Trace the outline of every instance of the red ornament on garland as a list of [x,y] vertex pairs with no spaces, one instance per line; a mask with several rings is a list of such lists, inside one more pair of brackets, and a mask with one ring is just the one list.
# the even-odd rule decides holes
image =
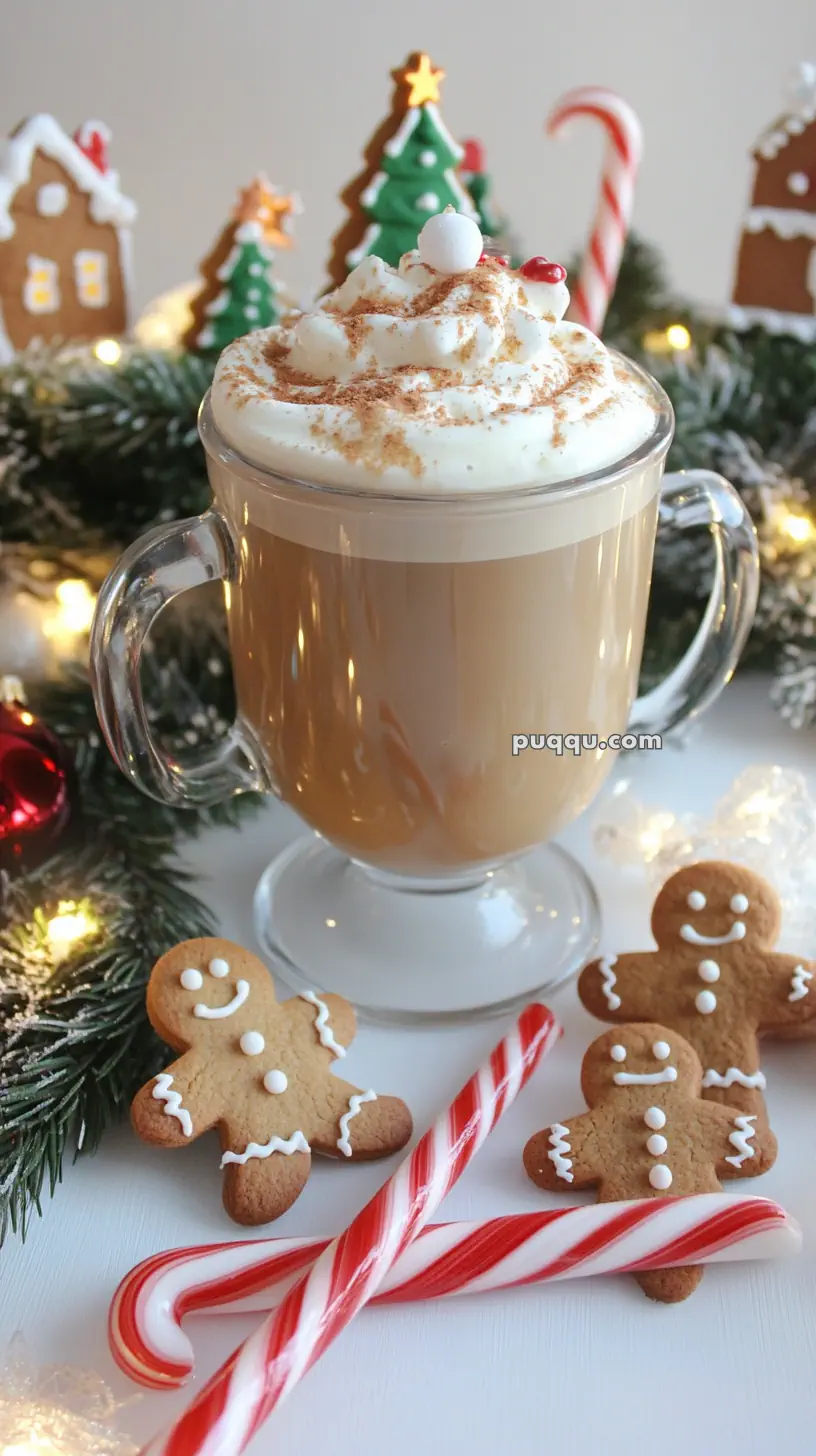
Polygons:
[[12,873],[23,866],[30,867],[46,857],[65,828],[71,812],[70,780],[71,768],[67,751],[54,734],[26,708],[21,686],[16,679],[0,679],[0,868]]
[[565,280],[567,276],[567,270],[563,265],[551,262],[542,256],[536,256],[527,260],[519,270],[522,276],[532,281],[556,284]]

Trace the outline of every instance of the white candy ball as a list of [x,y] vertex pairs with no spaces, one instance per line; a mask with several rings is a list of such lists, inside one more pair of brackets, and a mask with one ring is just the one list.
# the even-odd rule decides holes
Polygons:
[[483,250],[483,238],[478,225],[464,214],[445,211],[430,218],[423,227],[418,237],[418,249],[422,263],[438,272],[451,275],[472,269],[478,262]]

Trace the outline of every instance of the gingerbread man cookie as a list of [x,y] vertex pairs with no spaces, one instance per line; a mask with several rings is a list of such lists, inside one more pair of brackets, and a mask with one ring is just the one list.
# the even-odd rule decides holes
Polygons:
[[222,939],[204,938],[184,942],[165,954],[152,969],[147,989],[147,1015],[160,1037],[183,1055],[139,1091],[132,1104],[132,1123],[139,1137],[162,1147],[181,1147],[216,1126],[221,1138],[225,1208],[238,1223],[256,1225],[278,1218],[295,1201],[308,1179],[312,1152],[354,1160],[383,1157],[404,1147],[412,1135],[412,1118],[403,1101],[361,1090],[331,1074],[333,1060],[342,1058],[357,1029],[353,1009],[343,998],[309,992],[278,1005],[269,971],[259,959],[238,945]]
[[[564,1192],[595,1185],[601,1202],[722,1191],[719,1179],[758,1175],[770,1169],[776,1157],[776,1139],[760,1118],[701,1100],[703,1071],[694,1049],[675,1032],[657,1024],[641,1023],[610,1029],[594,1041],[585,1053],[581,1074],[582,1091],[590,1110],[535,1134],[526,1145],[523,1162],[530,1178],[542,1188]],[[704,1271],[697,1265],[639,1273],[635,1276],[648,1297],[668,1304],[684,1299],[696,1289]]]
[[772,950],[780,929],[780,905],[774,890],[754,872],[733,864],[711,860],[682,868],[665,883],[654,904],[650,923],[658,950],[601,957],[583,968],[577,988],[584,1007],[603,1021],[624,1022],[655,1019],[679,1032],[695,1049],[704,1067],[703,1096],[765,1119],[765,1078],[760,1068],[759,1035],[816,1035],[816,964]]

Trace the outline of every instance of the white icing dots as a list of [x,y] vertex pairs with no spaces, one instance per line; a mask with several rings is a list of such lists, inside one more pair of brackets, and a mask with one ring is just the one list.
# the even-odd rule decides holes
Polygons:
[[661,1133],[654,1133],[647,1140],[646,1145],[648,1152],[653,1156],[661,1156],[667,1151],[668,1145],[667,1139]]
[[240,1048],[243,1053],[249,1056],[254,1056],[259,1054],[264,1050],[265,1044],[265,1040],[263,1036],[260,1032],[254,1030],[250,1030],[241,1035],[239,1043]]
[[188,968],[182,971],[180,978],[181,985],[185,990],[192,991],[201,989],[203,982],[203,977],[200,971],[194,968]]
[[625,1061],[626,1057],[626,1050],[624,1046],[620,1044],[614,1044],[610,1050],[610,1058],[614,1061],[618,1063]]
[[698,890],[693,890],[688,894],[686,902],[690,909],[697,911],[704,909],[707,903],[705,894]]
[[652,1187],[659,1191],[665,1191],[671,1186],[672,1180],[672,1174],[670,1169],[664,1164],[657,1164],[649,1171],[649,1182]]
[[806,195],[810,187],[810,181],[808,175],[801,171],[795,171],[788,176],[787,181],[788,188],[794,195],[801,196]]
[[698,974],[701,980],[708,983],[714,983],[719,980],[721,972],[719,966],[714,960],[706,959],[699,963],[698,970]]
[[264,1089],[271,1094],[281,1094],[286,1091],[288,1084],[288,1079],[285,1073],[279,1069],[273,1069],[264,1073],[263,1082]]
[[210,974],[219,979],[226,977],[229,973],[229,963],[223,958],[218,957],[211,959],[208,967]]
[[671,1049],[668,1043],[664,1041],[656,1041],[652,1047],[653,1056],[658,1060],[665,1060],[669,1057]]
[[749,907],[749,901],[747,897],[741,893],[734,894],[730,901],[730,909],[737,914],[743,914]]
[[713,992],[707,990],[699,992],[695,999],[695,1005],[698,1012],[703,1015],[711,1014],[715,1011],[717,1004],[717,999]]
[[654,1130],[660,1129],[664,1127],[666,1122],[666,1114],[660,1107],[652,1106],[645,1112],[643,1120],[647,1127]]

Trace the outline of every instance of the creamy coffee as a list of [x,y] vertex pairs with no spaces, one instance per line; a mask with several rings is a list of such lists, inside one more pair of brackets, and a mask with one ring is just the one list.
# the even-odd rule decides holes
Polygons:
[[611,765],[612,753],[598,750],[562,758],[544,749],[513,756],[514,734],[624,732],[639,674],[656,518],[660,459],[575,487],[558,483],[609,466],[638,450],[655,430],[655,408],[644,386],[587,331],[561,321],[569,298],[563,283],[532,283],[490,259],[457,276],[440,276],[413,253],[396,270],[369,258],[319,308],[237,342],[222,355],[213,388],[212,411],[219,433],[244,459],[208,457],[215,500],[236,540],[237,573],[228,590],[229,627],[240,714],[265,756],[276,789],[326,838],[365,863],[418,878],[491,865],[548,839],[588,804]]

